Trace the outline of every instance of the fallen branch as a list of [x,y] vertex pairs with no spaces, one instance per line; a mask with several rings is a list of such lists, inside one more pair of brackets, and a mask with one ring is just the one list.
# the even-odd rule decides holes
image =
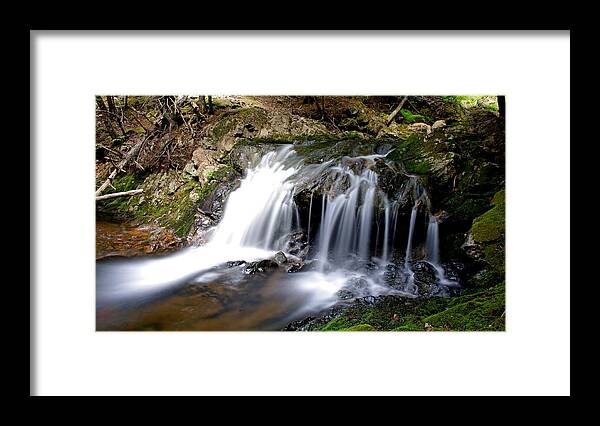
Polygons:
[[399,105],[396,108],[388,117],[386,121],[386,124],[388,127],[398,113],[402,108],[404,104],[408,98],[408,96],[405,96],[401,101]]
[[137,155],[146,139],[146,137],[139,142],[131,149],[123,160],[118,164],[117,168],[114,168],[110,175],[105,181],[97,190],[95,194],[97,196],[99,196],[105,188],[109,186],[119,171],[123,170],[124,167]]
[[124,196],[130,196],[142,193],[144,191],[141,189],[135,189],[137,190],[133,190],[115,193],[108,194],[96,197],[96,201],[107,199]]

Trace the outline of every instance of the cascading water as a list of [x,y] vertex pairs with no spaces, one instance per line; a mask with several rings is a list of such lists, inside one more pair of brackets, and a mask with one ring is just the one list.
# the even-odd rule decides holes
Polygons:
[[258,166],[248,171],[247,176],[243,179],[239,188],[230,194],[222,219],[216,229],[210,243],[221,245],[246,246],[277,250],[283,248],[281,238],[289,234],[292,230],[293,225],[299,226],[299,216],[298,209],[293,199],[293,184],[288,179],[298,171],[298,163],[287,165],[286,161],[294,154],[290,146],[283,149],[267,153],[261,160]]
[[439,239],[438,222],[436,217],[430,214],[429,221],[426,239],[426,248],[427,258],[431,264],[439,264]]
[[412,209],[410,219],[408,237],[406,249],[405,260],[405,269],[410,271],[410,265],[412,248],[412,244],[414,229],[416,221],[417,211],[418,206],[419,205],[415,204]]
[[440,284],[450,287],[458,286],[457,282],[446,277],[445,272],[440,262],[439,249],[439,226],[438,219],[435,215],[430,215],[426,238],[425,247],[428,262],[433,266]]
[[[221,222],[212,230],[208,243],[203,246],[184,249],[174,254],[154,259],[130,259],[99,266],[97,305],[109,304],[115,299],[137,298],[190,282],[199,284],[224,274],[214,270],[230,261],[253,261],[272,258],[278,250],[285,251],[290,235],[306,228],[306,239],[312,243],[312,257],[304,259],[307,265],[316,259],[318,267],[287,275],[291,284],[281,288],[302,290],[302,312],[324,308],[339,301],[337,294],[343,289],[356,297],[395,293],[413,297],[416,291],[411,263],[414,236],[419,206],[429,213],[431,203],[416,176],[410,176],[393,200],[381,189],[374,165],[386,156],[377,154],[357,157],[344,157],[338,165],[330,162],[306,165],[289,145],[263,155],[257,165],[248,169],[238,188],[229,195]],[[403,288],[387,285],[386,271],[393,267],[393,254],[400,208],[412,199],[413,203],[409,222],[404,267],[394,269],[404,276]],[[440,284],[453,285],[457,283],[446,279],[439,261],[439,241],[437,220],[430,216],[426,243],[427,259],[437,270]],[[304,225],[295,199],[296,191],[303,186],[311,191],[307,219]],[[320,224],[313,224],[313,197],[321,194]]]
[[349,255],[357,255],[362,259],[368,258],[371,243],[370,239],[377,187],[377,174],[367,169],[358,174],[347,168],[335,168],[333,172],[342,175],[349,180],[349,186],[345,191],[333,196],[324,196],[322,211],[322,218],[319,230],[319,252],[323,267],[331,262],[347,261]]
[[310,243],[310,236],[311,224],[312,212],[312,208],[313,202],[314,192],[311,192],[311,194],[309,206],[308,225],[307,226],[307,243]]

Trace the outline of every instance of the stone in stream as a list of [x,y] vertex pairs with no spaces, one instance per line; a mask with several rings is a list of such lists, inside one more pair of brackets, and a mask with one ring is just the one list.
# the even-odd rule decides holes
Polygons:
[[274,261],[270,259],[264,259],[264,260],[253,262],[248,263],[244,271],[245,274],[254,274],[260,272],[264,272],[268,270],[276,269],[279,265]]
[[288,259],[282,251],[280,251],[275,254],[273,259],[280,265],[286,263]]

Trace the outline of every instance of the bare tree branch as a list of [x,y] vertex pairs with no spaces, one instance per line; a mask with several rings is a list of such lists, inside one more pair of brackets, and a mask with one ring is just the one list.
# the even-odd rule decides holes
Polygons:
[[135,189],[137,190],[133,190],[115,193],[108,194],[100,196],[96,196],[96,201],[113,198],[124,196],[130,196],[142,193],[144,191],[141,189]]
[[408,98],[408,96],[405,96],[401,101],[400,103],[388,117],[386,121],[386,125],[389,126],[392,121],[402,108],[404,104]]

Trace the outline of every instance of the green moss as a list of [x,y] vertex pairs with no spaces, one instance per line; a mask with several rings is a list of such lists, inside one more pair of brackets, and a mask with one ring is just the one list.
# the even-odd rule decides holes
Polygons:
[[[205,198],[209,194],[213,191],[217,184],[215,181],[202,186],[196,181],[188,181],[183,187],[176,192],[174,199],[170,204],[168,215],[163,215],[160,219],[161,225],[170,227],[177,236],[184,237],[188,234],[195,220],[196,209],[195,206]],[[192,197],[192,191],[199,195],[196,197]]]
[[131,128],[126,128],[125,131],[127,133],[132,133],[141,134],[146,132],[144,128],[142,127],[129,127]]
[[464,295],[450,298],[413,299],[389,297],[373,305],[353,305],[337,317],[317,329],[325,331],[346,331],[365,328],[379,330],[408,331],[424,331],[426,323],[430,324],[434,330],[478,330],[483,331],[504,329],[504,316],[505,296],[504,283],[497,281],[492,287],[484,290],[466,291]]
[[474,220],[471,231],[476,242],[489,242],[498,240],[504,237],[505,210],[504,197],[504,191],[501,191],[495,195],[492,201],[494,207]]
[[428,161],[421,159],[416,160],[406,160],[404,163],[406,169],[408,173],[414,174],[424,175],[432,173],[431,166]]
[[222,166],[215,170],[208,173],[206,177],[207,182],[214,181],[221,181],[225,179],[228,175],[229,173],[233,171],[233,167],[229,164]]
[[484,260],[493,270],[488,273],[493,274],[503,275],[505,270],[505,245],[504,241],[505,233],[505,190],[500,190],[492,198],[491,204],[493,207],[478,217],[474,219],[470,232],[475,242],[480,245]]
[[171,195],[165,193],[166,189],[155,182],[159,179],[156,175],[146,183],[142,177],[134,175],[125,175],[116,178],[113,184],[118,192],[144,187],[144,193],[131,197],[121,197],[97,202],[97,208],[100,213],[114,219],[125,221],[130,220],[145,223],[155,222],[170,229],[179,237],[187,236],[195,220],[196,206],[215,190],[220,181],[230,170],[227,165],[213,173],[212,180],[202,186],[197,180],[189,179]]
[[432,171],[432,162],[430,157],[429,148],[425,143],[423,138],[420,134],[413,133],[406,138],[399,141],[395,150],[388,155],[388,158],[394,161],[398,161],[402,163],[408,173],[423,175],[430,174]]
[[393,331],[423,331],[423,327],[424,326],[413,323],[407,323],[407,324],[394,328]]
[[470,197],[463,192],[459,192],[457,191],[446,199],[445,204],[446,209],[451,213],[454,218],[468,222],[472,222],[472,220],[482,214],[489,209],[489,203],[484,194],[480,197],[474,198]]
[[447,310],[424,318],[422,321],[431,324],[434,328],[440,328],[449,330],[466,331],[491,331],[504,330],[505,324],[504,320],[505,306],[505,290],[504,283],[492,288],[484,291],[476,295],[459,297],[451,301]]
[[504,273],[505,267],[505,249],[503,243],[496,243],[494,244],[489,244],[484,247],[484,258],[488,264],[498,272],[500,273]]
[[[127,216],[127,211],[130,205],[137,203],[141,196],[140,194],[128,197],[119,197],[98,201],[97,206],[100,211],[116,218],[121,219]],[[137,189],[143,184],[143,177],[133,174],[126,174],[124,175],[117,175],[112,182],[113,189],[109,186],[105,193],[106,194],[114,192],[123,192]]]
[[128,139],[128,135],[126,134],[127,135],[122,135],[112,139],[111,144],[113,146],[118,146],[122,144]]
[[484,96],[470,96],[442,96],[442,100],[453,103],[459,105],[464,108],[482,107],[487,110],[496,112],[498,110],[497,97],[488,95]]
[[419,122],[424,122],[431,121],[431,118],[425,116],[420,114],[414,114],[408,110],[406,109],[401,109],[400,112],[404,119],[404,122],[410,124],[410,123]]
[[505,190],[501,190],[496,193],[492,199],[492,200],[491,204],[501,206],[499,205],[504,205],[505,201]]
[[372,326],[369,324],[359,324],[348,328],[339,330],[340,331],[375,331],[376,329]]
[[484,288],[491,287],[502,281],[502,275],[493,269],[484,269],[473,277],[470,282],[470,286],[476,288]]
[[[321,331],[338,331],[346,329],[353,327],[353,322],[344,316],[339,317],[334,319],[329,322],[321,328]],[[354,324],[355,326],[359,324]]]
[[212,135],[215,140],[219,140],[231,132],[239,126],[237,125],[250,123],[261,124],[266,122],[267,114],[264,109],[256,107],[244,107],[225,114],[215,123],[211,130]]

